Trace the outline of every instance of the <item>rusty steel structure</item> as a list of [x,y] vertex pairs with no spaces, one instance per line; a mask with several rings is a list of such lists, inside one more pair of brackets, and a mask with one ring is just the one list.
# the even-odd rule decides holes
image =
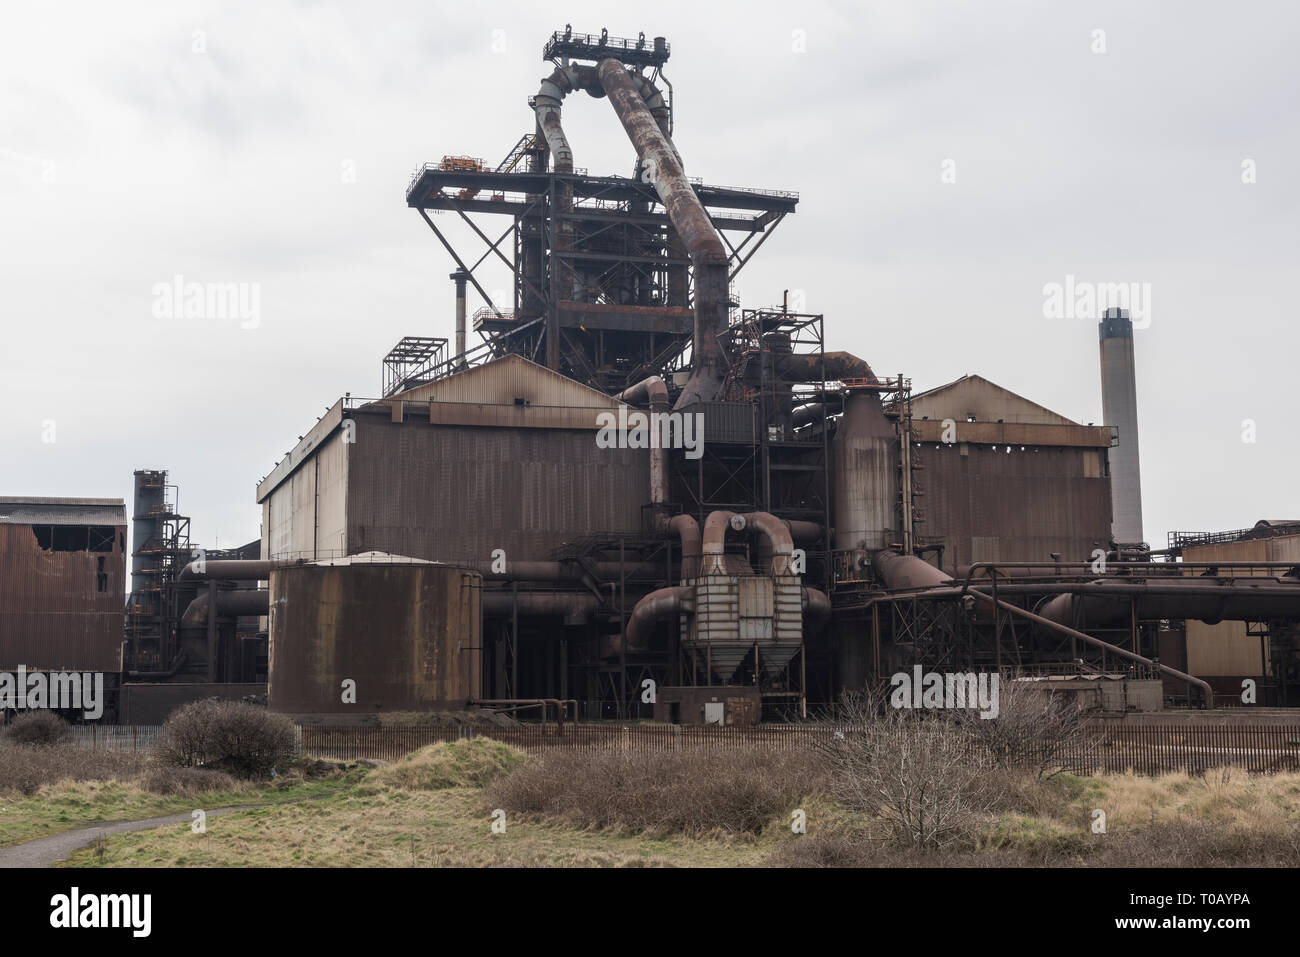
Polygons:
[[116,679],[122,663],[121,599],[126,585],[126,511],[122,499],[74,498],[0,497],[0,670],[11,671],[21,666],[33,671],[90,670],[110,673]]
[[[379,396],[338,399],[258,484],[263,536],[249,553],[171,569],[173,637],[158,644],[160,658],[183,652],[212,680],[235,680],[228,649],[267,647],[271,707],[297,714],[477,707],[563,719],[792,720],[904,668],[1014,669],[1066,684],[1103,674],[1199,708],[1223,703],[1222,689],[1190,664],[1193,644],[1173,640],[1174,629],[1225,618],[1289,643],[1300,618],[1300,571],[1283,563],[1198,565],[1112,535],[1113,423],[1082,425],[976,375],[918,393],[904,374],[878,375],[864,358],[828,348],[824,317],[790,305],[741,305],[732,282],[799,202],[796,192],[708,185],[692,176],[674,141],[674,90],[663,70],[673,51],[665,39],[573,33],[556,31],[541,52],[548,71],[527,103],[526,128],[496,166],[458,144],[414,174],[405,195],[446,255],[453,294],[448,335],[407,335],[385,356]],[[630,175],[591,175],[565,126],[566,113],[588,98],[607,101],[609,135],[628,138]],[[485,263],[510,271],[506,295],[488,294]],[[263,632],[231,645],[221,628],[249,619]],[[461,249],[437,218],[449,214],[476,247]],[[338,699],[343,681],[356,682],[357,706]],[[1286,680],[1266,689],[1286,704]]]

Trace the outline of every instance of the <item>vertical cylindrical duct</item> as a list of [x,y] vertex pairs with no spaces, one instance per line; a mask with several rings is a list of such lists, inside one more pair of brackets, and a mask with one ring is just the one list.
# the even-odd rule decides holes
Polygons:
[[887,548],[895,525],[894,510],[896,498],[898,450],[894,427],[885,416],[878,394],[868,391],[852,391],[845,401],[845,410],[836,430],[833,445],[834,468],[835,548],[842,549],[862,547],[871,552]]
[[1141,494],[1133,326],[1126,310],[1113,306],[1106,310],[1099,324],[1101,384],[1104,422],[1118,430],[1118,446],[1110,450],[1110,469],[1113,519],[1112,536],[1119,543],[1144,542]]
[[132,590],[137,593],[146,591],[149,585],[154,583],[160,561],[156,555],[141,554],[141,550],[155,537],[159,521],[158,514],[165,502],[166,472],[154,470],[136,470],[134,474],[134,488],[132,526],[132,557],[131,562]]
[[[469,277],[468,273],[459,270],[449,275],[456,285],[455,322],[455,355],[462,358],[466,350],[466,284]],[[463,369],[465,360],[461,359],[458,365]]]

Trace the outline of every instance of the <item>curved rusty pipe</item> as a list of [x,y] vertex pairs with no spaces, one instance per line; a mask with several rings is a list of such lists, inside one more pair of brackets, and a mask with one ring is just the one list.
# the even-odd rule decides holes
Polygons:
[[745,522],[745,528],[759,533],[765,536],[770,546],[771,558],[770,571],[776,575],[791,575],[790,568],[794,545],[791,528],[786,522],[767,512],[752,512],[741,515]]
[[629,72],[620,61],[610,58],[601,62],[596,71],[601,85],[635,149],[640,163],[664,206],[667,215],[685,245],[695,271],[694,329],[691,376],[676,403],[678,410],[718,398],[726,363],[718,337],[728,326],[728,256],[706,210],[686,176],[681,158],[645,99],[636,74]]
[[698,522],[690,515],[680,514],[673,517],[667,524],[667,530],[679,537],[681,544],[681,578],[687,580],[699,577],[701,569],[701,557],[702,535]]
[[533,101],[533,108],[541,131],[553,158],[555,173],[572,173],[574,168],[572,151],[561,123],[562,99],[575,88],[578,81],[577,71],[572,68],[557,67],[552,74],[541,81],[541,86]]
[[725,510],[717,510],[710,513],[706,520],[702,536],[702,560],[701,575],[725,574],[727,571],[724,559],[725,551],[725,538],[728,527],[740,531],[745,527],[744,519],[737,513]]
[[680,613],[689,603],[694,595],[694,587],[678,585],[660,589],[650,593],[638,601],[632,612],[626,630],[628,648],[642,648],[648,645],[649,637],[655,623],[672,614]]
[[831,599],[823,592],[815,588],[806,586],[801,589],[802,608],[805,621],[805,638],[808,634],[820,631],[830,619],[832,611]]

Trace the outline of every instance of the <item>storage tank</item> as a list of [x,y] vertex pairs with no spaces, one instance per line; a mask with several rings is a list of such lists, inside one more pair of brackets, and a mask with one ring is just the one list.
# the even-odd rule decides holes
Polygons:
[[[270,574],[269,655],[269,708],[292,714],[357,714],[400,711],[459,710],[480,694],[481,576],[474,570],[381,553],[368,553],[341,559],[273,568]],[[355,704],[344,701],[345,681],[355,682]]]
[[895,506],[897,500],[898,462],[897,438],[893,424],[885,417],[879,397],[874,391],[852,391],[845,401],[844,413],[837,427],[833,444],[834,467],[835,549],[864,547],[869,553],[889,547],[892,530],[896,527]]

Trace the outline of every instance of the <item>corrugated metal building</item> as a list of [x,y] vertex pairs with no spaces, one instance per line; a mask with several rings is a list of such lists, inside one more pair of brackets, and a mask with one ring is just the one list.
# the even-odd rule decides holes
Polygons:
[[1106,547],[1110,537],[1112,511],[1108,470],[1111,429],[1079,424],[981,377],[968,376],[912,397],[916,502],[920,519],[915,528],[921,540],[945,542],[944,565],[949,568],[981,561],[1048,561],[1055,552],[1068,561],[1091,560],[1094,547]]
[[600,449],[595,442],[598,413],[619,408],[616,400],[516,355],[511,355],[381,401],[361,403],[337,402],[259,486],[257,496],[263,508],[263,556],[270,559],[328,558],[374,550],[445,562],[470,563],[490,561],[493,549],[504,549],[509,560],[544,560],[560,545],[586,533],[638,533],[648,498],[649,451],[641,449]]
[[0,497],[0,670],[15,670],[19,665],[34,669],[120,672],[126,571],[126,511],[123,499]]

